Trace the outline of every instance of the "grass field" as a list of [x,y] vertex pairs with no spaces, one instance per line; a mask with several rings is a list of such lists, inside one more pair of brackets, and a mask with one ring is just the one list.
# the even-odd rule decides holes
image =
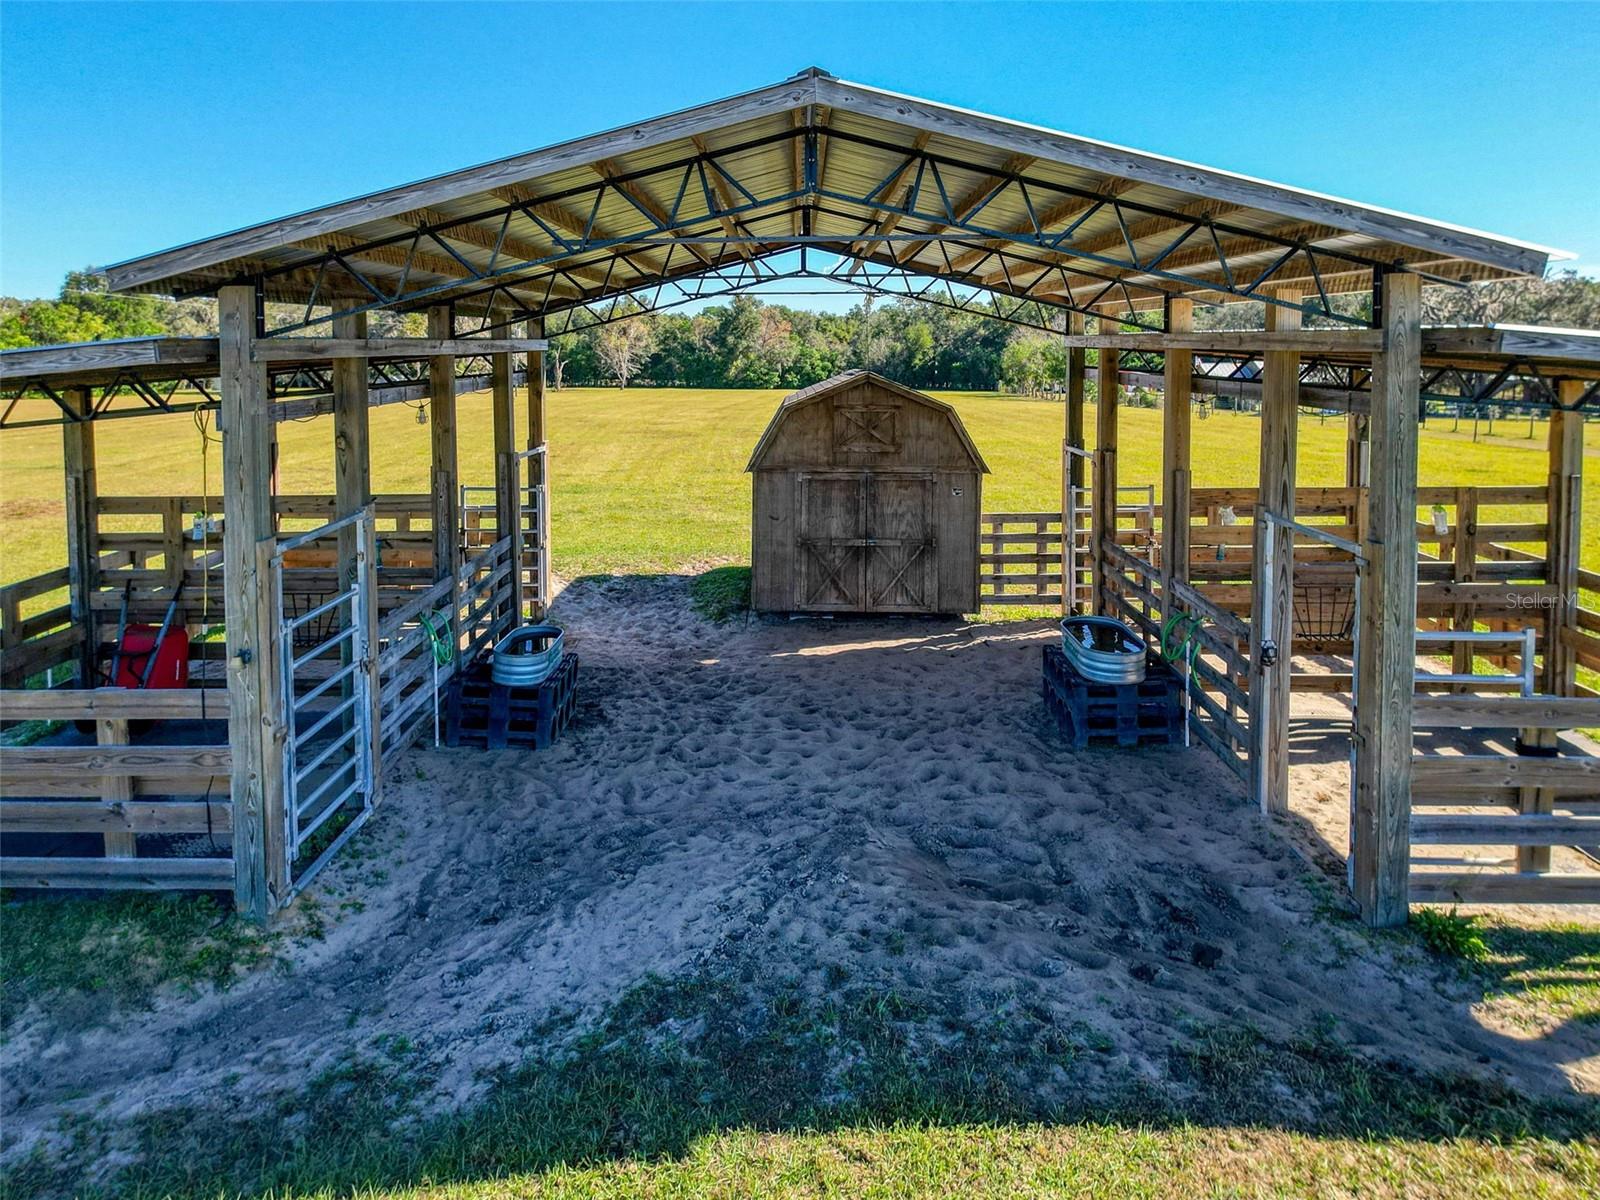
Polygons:
[[[554,565],[562,573],[671,571],[689,563],[749,560],[749,484],[742,468],[782,393],[771,391],[644,389],[570,389],[549,393]],[[984,505],[987,511],[1058,509],[1062,406],[1058,402],[980,393],[940,393],[957,407],[993,472],[985,482]],[[0,579],[7,582],[55,568],[65,561],[59,431],[45,427],[0,435]],[[96,430],[101,494],[202,493],[200,435],[187,415],[106,422]],[[1541,484],[1548,474],[1542,423],[1529,440],[1527,422],[1500,422],[1499,430],[1517,435],[1478,442],[1438,421],[1421,434],[1420,478],[1424,484]],[[1258,420],[1219,411],[1194,423],[1194,486],[1252,486],[1257,478]],[[429,435],[410,406],[389,406],[372,412],[373,475],[376,491],[424,491],[427,485]],[[331,417],[281,427],[280,486],[284,492],[326,492],[332,489]],[[1344,422],[1307,416],[1300,431],[1299,479],[1303,486],[1343,483]],[[1160,466],[1160,410],[1129,408],[1121,415],[1123,483],[1157,482]],[[493,482],[488,395],[479,393],[460,400],[461,478],[469,484]],[[1600,566],[1600,469],[1585,477],[1584,565]],[[220,466],[215,445],[208,464],[213,493],[219,485]]]

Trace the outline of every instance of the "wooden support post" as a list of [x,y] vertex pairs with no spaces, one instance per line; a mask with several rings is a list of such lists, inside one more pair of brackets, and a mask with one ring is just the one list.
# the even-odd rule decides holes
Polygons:
[[[372,504],[368,364],[364,358],[337,358],[332,361],[333,420],[335,460],[335,520],[351,515]],[[377,593],[375,584],[369,591],[364,617],[372,653],[368,668],[369,690],[371,694],[369,756],[373,772],[373,789],[375,796],[380,785],[381,743],[379,689],[377,685],[376,654],[378,616]],[[348,588],[359,580],[363,557],[377,554],[371,526],[364,532],[351,527],[340,531],[338,541],[339,582]],[[367,314],[334,318],[333,335],[340,339],[365,340],[368,332]],[[340,690],[343,697],[353,694],[353,684],[347,680]],[[343,660],[349,662],[350,642],[344,643]],[[376,559],[368,558],[375,570]]]
[[1584,415],[1580,406],[1584,381],[1566,380],[1558,385],[1558,407],[1551,410],[1549,425],[1548,540],[1547,547],[1548,581],[1558,589],[1557,603],[1545,612],[1545,637],[1543,691],[1568,697],[1576,694],[1576,654],[1568,638],[1577,633],[1578,577],[1580,562]]
[[252,363],[251,347],[256,338],[257,300],[253,287],[232,285],[219,289],[220,425],[223,457],[224,529],[224,582],[232,770],[233,841],[236,907],[255,920],[266,920],[286,893],[284,783],[282,767],[284,727],[266,563],[275,539],[270,483],[272,441],[266,366]]
[[[1190,534],[1192,352],[1169,349],[1164,354],[1162,521],[1162,598],[1164,619],[1172,612],[1171,594],[1173,581],[1189,582]],[[1170,298],[1167,302],[1167,330],[1182,333],[1193,329],[1193,302],[1185,298]]]
[[1350,869],[1350,886],[1365,921],[1374,927],[1403,924],[1408,914],[1417,577],[1416,493],[1421,329],[1420,276],[1392,272],[1378,286],[1386,349],[1374,354],[1371,396],[1371,478],[1360,636],[1355,668],[1357,700],[1353,726],[1354,790]]
[[[1295,496],[1300,354],[1293,351],[1264,351],[1260,443],[1259,488],[1255,518],[1250,654],[1253,677],[1250,689],[1250,767],[1254,795],[1264,813],[1288,812],[1289,781],[1288,738],[1293,627],[1293,532],[1265,521],[1266,512],[1288,521],[1295,518]],[[1300,327],[1300,310],[1267,304],[1267,330],[1282,331]],[[1299,299],[1297,291],[1278,291],[1280,299]]]
[[[534,621],[542,620],[546,614],[550,592],[550,519],[549,454],[547,449],[545,455],[529,458],[527,484],[531,494],[538,497],[538,509],[532,537],[535,543],[533,569],[539,599],[531,606],[530,615]],[[533,351],[528,353],[527,376],[527,448],[532,449],[546,445],[546,387],[544,351]],[[527,321],[526,337],[544,338],[544,323],[541,318]]]
[[83,641],[79,649],[79,687],[90,688],[99,683],[97,655],[98,631],[91,601],[98,584],[98,528],[95,436],[89,388],[66,388],[62,397],[73,414],[83,419],[63,424],[63,456],[65,480],[65,505],[70,607],[73,626],[83,632]]
[[[1519,811],[1526,815],[1549,816],[1553,812],[1555,795],[1553,789],[1527,786],[1518,788]],[[1558,730],[1544,728],[1526,728],[1519,731],[1518,748],[1555,755],[1558,747]],[[1548,872],[1551,867],[1551,845],[1530,846],[1517,846],[1516,855],[1517,872]]]
[[[1478,519],[1477,488],[1461,487],[1456,490],[1455,505],[1455,524],[1452,540],[1453,583],[1469,584],[1477,581],[1477,527]],[[1471,643],[1461,642],[1452,647],[1452,674],[1467,674],[1473,672],[1474,650]],[[1474,628],[1473,605],[1460,603],[1452,611],[1452,628],[1458,631],[1469,631]],[[1472,691],[1471,684],[1456,684],[1450,690],[1463,693]]]
[[[1070,615],[1077,611],[1074,595],[1082,565],[1076,550],[1076,511],[1083,488],[1083,460],[1081,455],[1068,453],[1068,449],[1083,450],[1085,446],[1084,414],[1086,373],[1086,350],[1081,347],[1069,347],[1067,351],[1067,371],[1065,383],[1065,422],[1062,461],[1062,615]],[[1067,315],[1068,335],[1084,333],[1085,319],[1083,313],[1071,312]]]
[[[449,354],[429,359],[433,547],[435,578],[441,580],[452,576],[460,564],[461,522],[456,430],[455,358]],[[428,336],[436,338],[454,338],[452,312],[449,306],[436,306],[428,310]]]
[[[1098,349],[1097,388],[1097,434],[1093,483],[1090,557],[1092,568],[1092,606],[1095,614],[1108,615],[1113,609],[1106,580],[1107,562],[1102,549],[1102,539],[1115,539],[1117,534],[1118,488],[1117,462],[1120,354],[1117,350]],[[1113,331],[1118,324],[1111,315],[1099,318],[1101,332]]]
[[[133,777],[125,774],[109,774],[102,777],[101,800],[106,804],[125,804],[133,799]],[[100,719],[96,721],[97,743],[101,746],[127,746],[130,741],[130,722],[126,719]],[[103,834],[105,858],[136,858],[136,834],[131,831],[109,831]]]
[[520,471],[518,466],[514,427],[514,396],[511,355],[507,353],[491,354],[492,392],[492,423],[494,455],[496,509],[495,541],[510,536],[512,540],[509,561],[512,565],[509,604],[496,615],[499,627],[506,630],[520,623],[520,564],[521,560]]

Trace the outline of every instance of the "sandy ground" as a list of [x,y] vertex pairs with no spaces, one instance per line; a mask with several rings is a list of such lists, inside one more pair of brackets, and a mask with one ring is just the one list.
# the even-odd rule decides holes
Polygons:
[[[554,1014],[594,1014],[649,973],[668,975],[735,959],[760,965],[755,979],[814,981],[829,962],[977,1018],[999,993],[1023,998],[1109,1038],[1099,1071],[1161,1077],[1181,1021],[1248,1021],[1273,1036],[1305,1034],[1327,1013],[1338,1037],[1364,1052],[1429,1068],[1478,1071],[1540,1093],[1600,1090],[1600,1028],[1568,1022],[1531,1036],[1492,1028],[1457,977],[1327,917],[1330,896],[1294,843],[1313,834],[1265,824],[1234,779],[1204,748],[1070,751],[1046,720],[1037,685],[1048,622],[986,626],[923,620],[761,622],[714,628],[690,613],[683,579],[587,581],[567,589],[556,610],[582,663],[578,726],[549,753],[416,750],[393,769],[387,802],[367,831],[315,886],[330,917],[328,937],[292,951],[292,973],[261,971],[222,995],[163,996],[154,1009],[92,1024],[64,1013],[31,1012],[0,1050],[9,1151],[16,1153],[70,1112],[115,1117],[180,1101],[231,1104],[258,1085],[294,1087],[380,1034],[404,1035],[444,1062],[441,1103],[468,1101],[484,1070],[520,1058],[534,1030]],[[1326,761],[1297,768],[1298,809],[1346,803]]]

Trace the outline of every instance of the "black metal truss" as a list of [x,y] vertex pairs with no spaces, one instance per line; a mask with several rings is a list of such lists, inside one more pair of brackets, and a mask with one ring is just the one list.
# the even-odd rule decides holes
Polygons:
[[[1348,251],[1063,184],[834,129],[803,126],[646,168],[415,226],[401,233],[315,254],[244,279],[268,292],[275,277],[311,275],[310,295],[299,319],[268,331],[287,334],[345,315],[381,308],[411,309],[446,303],[492,308],[499,302],[526,315],[545,316],[617,293],[652,287],[674,272],[673,257],[681,255],[683,275],[713,271],[743,249],[766,253],[803,247],[885,247],[898,266],[912,259],[892,253],[895,246],[941,246],[942,262],[917,261],[913,269],[924,275],[1022,296],[1057,309],[1091,312],[1109,300],[1150,300],[1199,287],[1211,292],[1278,305],[1347,325],[1367,322],[1334,310],[1323,280],[1330,270],[1380,273],[1402,267]],[[895,165],[873,186],[854,193],[827,186],[818,176],[818,140],[821,136],[894,154]],[[803,138],[802,171],[799,183],[760,194],[738,176],[738,155]],[[529,256],[508,252],[512,221],[520,216],[537,227],[550,252]],[[610,197],[622,200],[647,226],[620,237],[604,227],[600,211]],[[1122,245],[1074,244],[1074,238],[1089,221],[1107,212],[1115,218]],[[404,254],[399,279],[387,283],[361,269],[361,257],[379,251]],[[1272,289],[1292,268],[1313,282],[1317,294],[1303,303],[1279,298]],[[810,217],[819,211],[862,224],[853,239],[811,232]],[[750,222],[790,216],[804,212],[803,232],[763,236],[750,231]],[[963,204],[955,196],[951,171],[972,172],[990,182],[980,195]],[[417,258],[443,254],[462,275],[423,281]],[[1002,197],[1019,202],[1027,219],[1007,227],[984,217]],[[1243,239],[1266,266],[1243,266],[1232,260],[1223,239]],[[1161,247],[1141,253],[1136,244],[1158,234],[1134,232],[1137,221],[1160,222]],[[936,225],[933,233],[882,229],[889,217]],[[666,249],[667,261],[650,277],[638,262],[654,248]],[[475,263],[451,241],[464,242],[489,250],[488,262]],[[952,247],[979,255],[966,269],[953,268]],[[1077,303],[1068,277],[1078,277],[1090,299]],[[321,303],[346,305],[323,316],[315,310]],[[1041,291],[1044,281],[1061,282],[1064,291]],[[598,287],[583,281],[598,272]],[[670,204],[649,199],[668,193]]]
[[[1460,365],[1423,366],[1419,394],[1423,405],[1493,406],[1521,411],[1546,411],[1559,405],[1558,379],[1546,375],[1535,362],[1515,359],[1493,370],[1474,370]],[[1299,367],[1300,386],[1324,393],[1344,393],[1347,397],[1370,394],[1372,373],[1371,365],[1334,360],[1318,355],[1302,355]],[[1194,370],[1195,379],[1210,385],[1260,384],[1264,372],[1260,355],[1196,352]],[[1119,361],[1121,370],[1159,376],[1164,368],[1164,354],[1159,351],[1124,351]],[[1587,410],[1600,396],[1600,380],[1588,386],[1575,407]]]

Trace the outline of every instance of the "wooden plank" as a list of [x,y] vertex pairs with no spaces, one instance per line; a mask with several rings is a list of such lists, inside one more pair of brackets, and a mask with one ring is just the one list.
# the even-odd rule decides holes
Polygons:
[[[1368,329],[1301,329],[1296,326],[1273,326],[1275,305],[1267,306],[1268,329],[1260,331],[1205,331],[1179,330],[1170,326],[1168,331],[1144,333],[1120,333],[1067,336],[1063,340],[1068,347],[1154,352],[1174,349],[1195,352],[1235,353],[1241,352],[1341,353],[1367,354],[1383,348],[1383,331]],[[1294,389],[1298,403],[1297,383]],[[1297,310],[1283,310],[1297,314]]]
[[248,286],[227,286],[219,290],[223,488],[228,508],[224,529],[224,572],[232,782],[231,799],[235,816],[234,887],[236,908],[254,920],[267,920],[285,889],[281,848],[284,808],[281,751],[282,724],[275,640],[270,626],[264,551],[270,552],[276,528],[271,503],[271,436],[266,368],[250,361],[256,326],[256,292]]
[[1371,464],[1361,637],[1355,669],[1360,695],[1353,728],[1355,808],[1352,824],[1352,889],[1366,923],[1375,926],[1401,925],[1407,918],[1415,644],[1417,615],[1416,544],[1417,413],[1420,387],[1420,278],[1414,275],[1385,274],[1381,283],[1381,309],[1387,349],[1374,355],[1370,422]]
[[49,781],[64,773],[72,773],[123,778],[146,775],[197,772],[209,775],[229,772],[232,757],[229,745],[132,746],[122,742],[92,746],[41,746],[5,747],[0,752],[8,782],[20,785],[37,781]]
[[[1294,538],[1292,532],[1261,519],[1264,512],[1288,521],[1294,521],[1298,417],[1299,355],[1292,350],[1275,349],[1264,352],[1257,511],[1253,560],[1261,566],[1254,572],[1251,614],[1250,661],[1255,670],[1250,687],[1250,759],[1253,796],[1264,813],[1284,813],[1288,811],[1289,763],[1290,662],[1293,651]],[[1300,326],[1300,310],[1269,303],[1265,307],[1270,332],[1290,334]],[[1278,290],[1279,300],[1298,301],[1299,292]]]
[[[217,798],[217,803],[228,803],[230,780],[226,768],[211,770],[164,770],[157,768],[148,773],[129,776],[133,797],[152,800],[167,798],[210,795]],[[98,799],[102,789],[102,775],[65,773],[26,780],[13,780],[8,774],[0,774],[0,798],[24,800],[52,798]],[[0,764],[4,764],[6,751],[0,751]]]
[[234,884],[235,862],[228,858],[206,858],[124,859],[45,857],[8,857],[0,858],[0,874],[9,888],[77,888],[155,891],[164,890],[227,890]]
[[[1600,845],[1600,816],[1493,814],[1414,814],[1411,823],[1412,844],[1457,845],[1489,845],[1547,849],[1560,845]],[[1518,867],[1520,871],[1548,871],[1548,866],[1537,868]]]
[[334,338],[273,336],[256,342],[251,360],[258,363],[276,363],[315,360],[423,359],[440,355],[463,357],[503,353],[520,353],[548,348],[544,339],[428,337],[423,338],[367,337],[363,334],[340,334],[336,329]]
[[1417,755],[1410,758],[1409,767],[1419,787],[1426,786],[1430,793],[1436,794],[1456,785],[1462,788],[1539,787],[1560,795],[1600,795],[1600,758],[1582,756],[1540,757],[1485,754]]
[[1408,884],[1410,902],[1447,904],[1466,903],[1594,904],[1600,901],[1600,873],[1530,874],[1492,871],[1460,872],[1410,872]]
[[1457,695],[1453,696],[1417,696],[1413,706],[1413,724],[1415,728],[1532,729],[1600,728],[1600,699],[1541,696],[1526,697],[1518,696],[1496,697]]
[[91,800],[57,801],[6,800],[0,803],[0,832],[83,833],[157,833],[161,834],[214,833],[219,836],[232,834],[232,807],[225,798],[214,802],[132,800],[113,802]]

